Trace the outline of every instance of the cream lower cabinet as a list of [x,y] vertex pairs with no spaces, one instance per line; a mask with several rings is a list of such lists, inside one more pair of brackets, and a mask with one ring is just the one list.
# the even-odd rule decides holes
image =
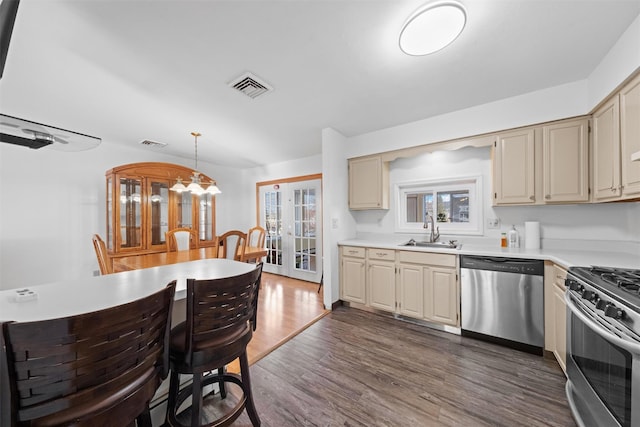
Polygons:
[[545,266],[545,349],[552,352],[562,369],[566,373],[566,318],[567,308],[564,300],[565,288],[564,282],[567,274],[566,270],[559,266],[546,261]]
[[341,257],[340,265],[341,271],[340,287],[341,299],[347,301],[363,304],[367,303],[366,293],[365,254],[365,248],[357,247],[342,246],[340,251]]
[[396,275],[395,250],[370,248],[367,251],[367,277],[366,284],[369,307],[392,312],[396,310]]
[[368,307],[436,323],[460,327],[460,311],[459,284],[457,272],[458,255],[387,249],[340,246],[341,279],[340,290],[341,299]]
[[459,288],[457,272],[457,255],[403,251],[398,251],[399,286],[399,293],[398,310],[399,314],[407,316],[453,326],[460,326],[459,306]]
[[417,264],[399,263],[399,287],[398,313],[406,316],[420,319],[424,318],[424,266]]

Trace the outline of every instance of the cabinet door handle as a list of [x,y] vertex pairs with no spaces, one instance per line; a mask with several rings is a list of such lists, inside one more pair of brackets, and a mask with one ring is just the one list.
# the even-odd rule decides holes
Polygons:
[[377,252],[376,255],[379,256],[387,256],[387,253],[383,253]]
[[548,193],[546,196],[545,194],[545,199],[550,199],[551,197]]
[[533,201],[535,200],[535,196],[532,195],[528,198]]

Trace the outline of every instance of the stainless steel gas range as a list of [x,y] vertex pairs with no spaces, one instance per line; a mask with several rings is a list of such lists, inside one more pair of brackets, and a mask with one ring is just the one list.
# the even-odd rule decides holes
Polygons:
[[594,426],[601,427],[615,426],[630,427],[640,426],[640,270],[602,267],[574,267],[569,269],[566,281],[567,292],[565,298],[567,305],[567,397],[577,424],[586,427]]

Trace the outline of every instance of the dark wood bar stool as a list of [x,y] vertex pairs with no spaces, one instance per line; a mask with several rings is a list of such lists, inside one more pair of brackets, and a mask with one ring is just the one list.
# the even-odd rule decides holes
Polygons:
[[[187,279],[186,321],[174,327],[171,332],[170,347],[170,357],[171,375],[167,408],[166,424],[173,426],[184,426],[177,418],[180,406],[191,395],[191,426],[228,426],[246,409],[253,426],[260,426],[260,420],[253,401],[246,348],[256,327],[256,319],[258,294],[262,270],[262,262],[251,272],[232,277],[212,280]],[[204,387],[217,383],[220,390],[220,398],[226,398],[225,382],[236,383],[242,390],[242,395],[234,408],[215,421],[201,424]],[[223,367],[238,358],[240,362],[240,375],[226,373]],[[179,374],[193,374],[193,383],[179,391]]]
[[149,403],[163,380],[168,374],[168,346],[171,313],[175,290],[175,281],[165,288],[151,295],[126,304],[94,312],[62,318],[30,322],[6,322],[1,324],[2,356],[0,360],[0,426],[134,426],[151,426]]

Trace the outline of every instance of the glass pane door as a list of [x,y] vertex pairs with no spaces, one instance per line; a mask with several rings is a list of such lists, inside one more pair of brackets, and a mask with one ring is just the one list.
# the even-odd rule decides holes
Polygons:
[[288,183],[288,191],[290,195],[291,204],[289,208],[292,212],[291,218],[293,223],[290,247],[289,263],[290,267],[289,276],[299,279],[318,283],[321,279],[322,274],[321,201],[321,180],[316,180]]
[[120,178],[120,204],[119,208],[120,222],[120,248],[142,248],[141,223],[142,216],[141,211],[141,181],[137,179],[127,178]]
[[301,271],[316,272],[316,237],[315,233],[316,225],[315,188],[294,189],[294,251],[294,268]]
[[188,228],[192,228],[193,218],[193,213],[192,206],[193,196],[188,192],[184,192],[177,195],[178,199],[177,208],[177,215],[176,228],[186,227]]
[[260,204],[259,208],[261,225],[267,230],[266,243],[268,253],[265,259],[264,271],[318,283],[322,276],[321,180],[313,180],[262,186],[259,191]]
[[107,224],[106,239],[106,243],[108,250],[112,251],[114,248],[113,229],[114,225],[113,208],[113,187],[112,189],[113,182],[111,178],[108,178],[107,183],[107,204],[106,208],[107,214]]
[[268,252],[265,261],[267,271],[273,272],[281,274],[280,267],[282,267],[283,244],[282,235],[283,220],[282,217],[282,193],[279,188],[274,188],[262,191],[262,195],[261,199],[263,203],[262,214],[266,236],[265,241]]
[[150,184],[149,201],[151,221],[150,237],[151,245],[165,245],[165,234],[168,230],[169,185],[165,182],[151,182]]
[[213,241],[215,237],[213,228],[214,214],[214,198],[211,194],[205,193],[199,197],[199,241]]

